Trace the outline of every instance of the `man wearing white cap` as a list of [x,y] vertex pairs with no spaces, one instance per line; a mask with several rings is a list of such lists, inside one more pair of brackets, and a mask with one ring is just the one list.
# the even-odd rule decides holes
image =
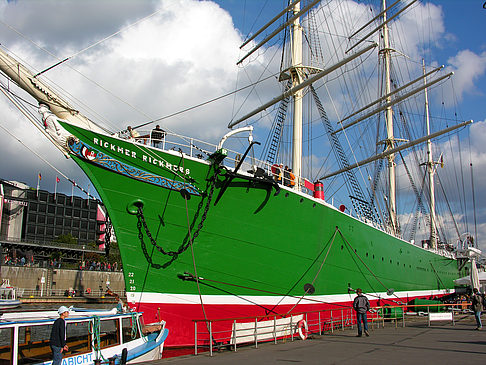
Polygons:
[[50,340],[50,344],[53,355],[53,360],[52,365],[61,365],[63,356],[63,351],[68,351],[68,347],[66,343],[66,324],[65,320],[69,315],[69,310],[66,306],[61,306],[58,310],[60,317],[54,322],[51,333]]

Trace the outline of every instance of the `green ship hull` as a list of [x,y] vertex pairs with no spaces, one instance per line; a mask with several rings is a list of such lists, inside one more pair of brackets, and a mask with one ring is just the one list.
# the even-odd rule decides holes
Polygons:
[[143,311],[148,321],[163,318],[172,331],[166,345],[194,345],[194,319],[242,317],[348,306],[354,297],[348,289],[361,287],[374,300],[393,301],[442,295],[454,290],[454,280],[460,276],[456,260],[421,248],[392,236],[337,209],[324,201],[283,186],[276,187],[269,179],[257,178],[244,172],[232,175],[232,168],[222,168],[224,154],[215,154],[208,160],[192,157],[190,152],[156,149],[145,145],[95,133],[64,123],[64,127],[80,140],[69,144],[73,158],[93,183],[106,207],[114,228],[122,257],[127,296],[130,306]]

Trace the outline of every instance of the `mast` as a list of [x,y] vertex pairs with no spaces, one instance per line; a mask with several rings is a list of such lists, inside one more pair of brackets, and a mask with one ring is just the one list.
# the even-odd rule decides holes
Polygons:
[[[427,142],[427,161],[426,163],[429,180],[430,208],[430,248],[436,248],[437,244],[436,217],[435,212],[435,199],[434,176],[434,163],[432,153],[432,143],[430,139]],[[431,134],[430,133],[430,123],[429,118],[428,97],[427,88],[424,89],[425,103],[425,107],[426,125],[427,135]],[[425,64],[423,60],[424,83],[426,84],[425,68]]]
[[[391,228],[395,235],[399,232],[397,217],[396,198],[396,187],[395,154],[392,153],[387,156],[388,162],[388,178],[389,192],[388,196],[389,212]],[[391,77],[390,73],[391,55],[391,51],[389,44],[389,38],[387,22],[386,0],[383,0],[382,4],[383,10],[383,47],[380,51],[384,57],[385,95],[391,95]],[[385,143],[386,147],[385,152],[388,150],[392,150],[395,146],[393,122],[393,108],[389,105],[385,110],[385,117],[387,136]],[[388,96],[385,100],[386,104],[392,104],[391,103],[391,96]]]
[[[295,92],[293,96],[293,107],[294,111],[293,122],[292,164],[292,169],[295,176],[299,179],[302,174],[301,168],[302,154],[302,131],[303,117],[302,110],[303,106],[302,102],[303,94],[303,90],[301,89]],[[296,17],[293,22],[291,28],[292,33],[291,48],[291,59],[290,72],[292,79],[292,86],[294,87],[298,85],[303,81],[302,68],[302,29],[299,17]],[[293,15],[299,13],[300,9],[300,2],[296,2],[293,9]],[[296,189],[300,190],[299,181],[296,185]]]

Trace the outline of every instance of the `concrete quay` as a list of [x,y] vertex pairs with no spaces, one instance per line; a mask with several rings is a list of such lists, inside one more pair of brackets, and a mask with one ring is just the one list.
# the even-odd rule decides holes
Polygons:
[[476,326],[472,315],[461,315],[456,318],[455,327],[449,322],[434,322],[428,327],[426,318],[419,321],[408,321],[405,327],[401,327],[401,322],[396,328],[394,323],[386,323],[385,328],[370,328],[370,337],[356,337],[356,328],[320,335],[313,335],[305,341],[299,340],[280,340],[277,344],[269,343],[259,343],[257,350],[253,346],[239,347],[236,352],[228,350],[220,352],[214,352],[212,357],[206,352],[196,356],[192,355],[163,359],[146,363],[153,365],[167,364],[182,365],[209,365],[230,364],[234,365],[299,363],[306,364],[375,364],[480,364],[486,362],[486,327],[482,330],[475,330]]

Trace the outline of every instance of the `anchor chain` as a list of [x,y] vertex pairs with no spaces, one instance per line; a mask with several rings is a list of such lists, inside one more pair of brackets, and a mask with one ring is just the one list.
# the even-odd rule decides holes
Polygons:
[[[178,250],[174,251],[165,250],[162,246],[160,246],[154,238],[149,229],[143,212],[143,207],[139,206],[137,212],[137,221],[138,235],[144,255],[149,262],[154,268],[159,269],[167,266],[169,264],[162,265],[154,263],[148,253],[143,236],[143,231],[149,239],[151,244],[162,254],[172,257],[172,259],[169,263],[176,259],[179,255],[187,250],[190,245],[191,236],[187,234]],[[208,180],[207,188],[210,187],[207,195],[206,204],[199,223],[196,230],[192,233],[192,242],[196,239],[202,229],[208,213],[212,199],[215,187],[215,180],[221,169],[217,168],[216,167],[214,175]],[[200,202],[192,223],[190,229],[191,232],[203,206],[205,200],[203,197]]]

